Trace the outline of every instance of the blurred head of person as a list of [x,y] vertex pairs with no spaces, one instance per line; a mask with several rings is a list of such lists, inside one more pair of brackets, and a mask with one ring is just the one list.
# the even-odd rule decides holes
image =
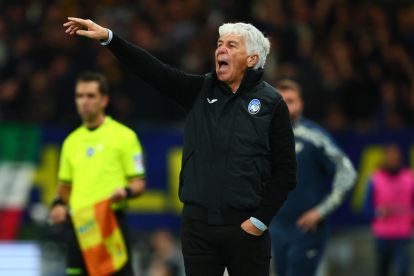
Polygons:
[[282,79],[276,83],[275,87],[282,96],[288,107],[290,115],[292,122],[297,121],[301,116],[303,112],[304,107],[304,103],[302,97],[302,93],[299,84],[292,80],[288,79]]
[[89,128],[95,128],[99,126],[104,120],[105,116],[105,108],[107,107],[109,100],[109,87],[106,79],[101,73],[87,71],[80,74],[76,82],[75,93],[75,99],[77,110],[84,124]]
[[270,50],[270,40],[264,36],[262,32],[252,25],[244,23],[227,23],[219,26],[219,37],[217,43],[217,47],[215,51],[215,67],[217,78],[228,85],[234,93],[239,87],[245,73],[248,68],[255,69],[263,68],[265,64],[267,56]]
[[384,169],[391,173],[396,173],[401,169],[402,165],[402,154],[400,148],[395,144],[390,144],[385,147],[384,152],[384,157],[382,165],[383,169]]

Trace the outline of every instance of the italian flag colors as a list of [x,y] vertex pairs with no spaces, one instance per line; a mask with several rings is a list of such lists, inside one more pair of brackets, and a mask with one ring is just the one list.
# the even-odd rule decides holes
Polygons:
[[96,276],[110,275],[122,268],[128,260],[128,256],[125,242],[113,211],[109,200],[104,200],[94,205],[77,211],[72,214],[72,218],[76,233],[83,255],[89,275]]

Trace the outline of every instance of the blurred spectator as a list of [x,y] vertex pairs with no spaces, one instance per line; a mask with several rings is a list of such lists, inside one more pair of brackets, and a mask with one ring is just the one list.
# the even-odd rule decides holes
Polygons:
[[182,271],[183,261],[179,250],[174,237],[168,230],[158,230],[151,235],[150,239],[150,243],[152,250],[151,258],[148,270],[148,276],[178,276],[182,275]]
[[400,150],[397,145],[391,144],[386,147],[383,163],[381,168],[374,172],[369,183],[367,196],[364,206],[364,210],[367,215],[372,218],[372,231],[375,238],[375,242],[377,257],[377,271],[375,275],[384,276],[391,275],[391,269],[394,264],[398,271],[397,275],[404,276],[410,275],[410,247],[413,228],[414,200],[414,175],[411,169],[403,167],[402,162],[402,156]]
[[[375,129],[395,129],[412,126],[414,121],[414,6],[407,1],[297,0],[204,1],[200,0],[176,0],[60,1],[20,0],[16,1],[3,1],[0,5],[0,120],[32,121],[44,124],[56,124],[68,127],[78,124],[73,106],[67,106],[72,102],[70,85],[79,71],[86,69],[102,71],[107,75],[113,88],[112,105],[109,110],[117,118],[125,123],[146,120],[175,123],[184,120],[181,108],[151,89],[141,80],[131,75],[104,49],[80,39],[66,39],[61,25],[68,14],[92,18],[116,31],[134,43],[138,41],[145,48],[167,63],[195,73],[200,73],[212,70],[212,52],[215,45],[204,41],[215,41],[217,26],[226,21],[251,21],[271,37],[273,48],[267,62],[266,77],[272,83],[283,78],[292,78],[304,85],[303,97],[307,103],[306,116],[333,130],[352,128],[363,131]],[[34,106],[40,104],[40,112],[33,112]],[[41,85],[41,77],[48,85]]]

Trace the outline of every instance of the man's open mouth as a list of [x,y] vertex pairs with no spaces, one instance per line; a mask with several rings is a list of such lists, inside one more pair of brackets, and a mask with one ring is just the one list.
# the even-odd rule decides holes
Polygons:
[[218,61],[219,69],[227,69],[229,65],[230,64],[226,61]]

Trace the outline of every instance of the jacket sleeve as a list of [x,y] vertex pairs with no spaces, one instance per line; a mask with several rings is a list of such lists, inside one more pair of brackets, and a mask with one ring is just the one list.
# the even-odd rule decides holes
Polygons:
[[165,64],[140,47],[134,45],[118,36],[118,35],[114,33],[113,38],[107,47],[113,54],[135,74],[151,86],[175,100],[188,111],[201,88],[204,79],[204,75],[195,75],[189,74]]
[[357,174],[350,160],[338,147],[331,137],[327,134],[323,134],[320,138],[321,145],[318,151],[319,157],[319,164],[330,174],[334,175],[331,192],[325,197],[323,201],[319,203],[316,207],[322,217],[326,217],[336,209],[344,200],[346,195],[354,185]]
[[287,105],[281,98],[275,108],[272,119],[269,134],[271,153],[271,178],[266,184],[265,192],[260,205],[254,215],[254,217],[258,219],[266,225],[269,225],[272,218],[280,208],[286,199],[288,194],[296,185],[296,166],[295,143]]

